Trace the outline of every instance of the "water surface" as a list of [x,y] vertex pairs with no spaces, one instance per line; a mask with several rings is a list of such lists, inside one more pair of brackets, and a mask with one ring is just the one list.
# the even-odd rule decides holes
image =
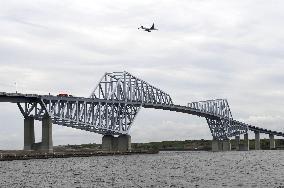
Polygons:
[[0,162],[0,187],[94,187],[280,187],[284,187],[284,151],[257,151],[239,152],[235,151],[227,152],[201,152],[197,151],[189,152],[160,152],[160,154],[152,154],[121,156],[98,156],[81,158],[39,159],[23,161],[6,161]]

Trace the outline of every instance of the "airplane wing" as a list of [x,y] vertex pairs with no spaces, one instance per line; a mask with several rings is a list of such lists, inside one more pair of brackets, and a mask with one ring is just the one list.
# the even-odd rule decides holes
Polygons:
[[153,30],[154,28],[154,22],[150,29]]

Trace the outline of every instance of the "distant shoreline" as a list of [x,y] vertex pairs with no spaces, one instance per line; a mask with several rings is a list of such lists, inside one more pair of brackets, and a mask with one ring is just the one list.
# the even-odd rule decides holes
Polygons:
[[[132,142],[131,147],[133,151],[147,151],[151,150],[156,151],[154,150],[165,151],[211,151],[212,140],[206,140],[202,139],[200,140],[195,140],[173,141],[162,141],[158,142],[138,143],[133,143]],[[54,146],[54,152],[73,152],[78,151],[78,150],[83,152],[98,151],[102,151],[101,144],[91,143],[87,144],[73,145],[62,145]],[[270,148],[269,144],[269,139],[268,139],[263,138],[260,142],[262,151],[263,150],[269,150]],[[279,149],[283,150],[284,148],[284,139],[275,139],[276,146],[277,148],[275,149]],[[0,150],[0,153],[19,152],[23,152],[23,150]],[[255,142],[254,138],[249,140],[250,148],[253,150],[255,146]],[[235,144],[235,140],[231,139],[232,150],[234,150],[236,146]]]
[[106,156],[123,155],[128,155],[147,154],[156,154],[160,152],[158,151],[141,151],[121,152],[112,152],[98,151],[86,152],[82,151],[70,152],[61,152],[47,153],[34,151],[28,152],[22,151],[24,152],[17,151],[17,153],[11,153],[13,152],[7,153],[0,153],[0,161],[5,161],[22,160],[41,159],[60,158],[82,157],[102,156]]

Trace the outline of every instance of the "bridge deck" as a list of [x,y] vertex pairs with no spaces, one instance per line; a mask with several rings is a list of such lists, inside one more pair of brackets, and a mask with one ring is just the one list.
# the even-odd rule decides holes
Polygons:
[[[150,108],[167,110],[172,111],[185,113],[199,116],[200,117],[213,117],[217,118],[214,115],[202,112],[203,111],[198,111],[194,109],[190,108],[186,106],[175,105],[167,106],[162,105],[158,104],[143,104],[142,106],[145,108]],[[249,127],[247,128],[252,131],[257,131],[261,133],[268,134],[270,134],[278,136],[283,136],[284,138],[284,133],[270,130],[254,126],[243,123],[236,120],[231,120],[245,125]]]

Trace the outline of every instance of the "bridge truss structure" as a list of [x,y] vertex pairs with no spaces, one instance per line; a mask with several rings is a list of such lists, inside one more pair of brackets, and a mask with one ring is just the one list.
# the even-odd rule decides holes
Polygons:
[[173,103],[170,95],[163,91],[136,77],[125,71],[126,72],[119,72],[105,73],[98,84],[93,91],[90,96],[91,98],[120,101],[131,102],[137,102],[144,103],[157,104],[172,105]]
[[24,117],[32,117],[37,120],[42,121],[45,115],[51,117],[54,124],[65,126],[106,135],[116,135],[129,134],[129,131],[141,107],[168,110],[190,114],[205,118],[207,122],[214,139],[221,140],[225,140],[233,136],[246,133],[249,129],[254,131],[257,130],[277,135],[284,135],[283,133],[269,131],[234,120],[227,99],[221,99],[202,101],[189,103],[185,106],[175,105],[172,100],[169,94],[132,75],[127,72],[114,72],[112,73],[105,73],[100,81],[91,93],[90,97],[86,98],[82,97],[66,96],[41,95],[31,94],[10,93],[0,92],[0,102],[9,102],[16,103]]
[[97,133],[102,134],[127,134],[140,108],[140,106],[134,105],[126,104],[122,102],[116,102],[116,103],[104,100],[85,98],[64,97],[46,96],[41,96],[38,99],[30,102],[21,103],[17,103],[20,110],[24,117],[32,116],[37,120],[41,121],[45,115],[50,116],[55,124],[61,125],[65,126]]
[[[113,73],[106,73],[93,91],[89,98],[66,96],[36,95],[8,94],[9,97],[14,99],[24,117],[32,116],[35,119],[41,121],[46,114],[51,117],[54,124],[56,124],[79,129],[106,135],[113,135],[128,134],[137,114],[144,103],[153,104],[172,105],[173,103],[171,97],[166,93],[161,90],[134,76],[127,72],[115,72]],[[2,95],[8,95],[3,92]]]
[[207,116],[205,117],[211,132],[213,138],[218,139],[226,139],[230,137],[242,134],[247,133],[249,127],[245,124],[234,120],[227,100],[225,99],[217,99],[215,100],[209,100],[196,102],[188,103],[188,107],[198,110],[199,110],[207,114],[213,114],[214,119],[212,116]]

